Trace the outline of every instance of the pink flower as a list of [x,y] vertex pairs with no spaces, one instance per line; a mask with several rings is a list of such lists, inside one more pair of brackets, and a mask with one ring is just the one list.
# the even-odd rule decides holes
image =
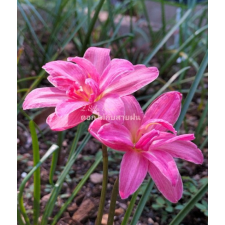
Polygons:
[[47,122],[52,130],[61,131],[75,126],[80,123],[93,113],[100,116],[105,116],[124,115],[124,104],[120,97],[130,94],[136,91],[156,79],[159,73],[157,67],[147,67],[143,65],[133,65],[128,61],[124,59],[116,59],[110,60],[110,49],[91,47],[85,52],[83,59],[80,57],[68,58],[68,62],[64,61],[51,61],[42,67],[51,75],[47,77],[49,81],[54,87],[37,88],[28,94],[23,104],[23,109],[27,109],[45,107],[56,107],[54,113],[47,118]]
[[152,103],[144,114],[139,104],[133,96],[128,96],[122,97],[125,108],[125,115],[124,124],[110,123],[99,118],[92,122],[89,128],[89,132],[100,141],[111,148],[120,151],[125,151],[121,164],[119,180],[119,194],[123,200],[136,191],[143,181],[148,171],[160,192],[170,201],[176,203],[182,197],[183,187],[182,180],[173,157],[183,159],[198,164],[203,164],[203,157],[202,153],[195,144],[190,141],[194,139],[194,134],[186,134],[177,136],[173,125],[176,121],[180,113],[182,95],[178,92],[169,92],[160,96]]

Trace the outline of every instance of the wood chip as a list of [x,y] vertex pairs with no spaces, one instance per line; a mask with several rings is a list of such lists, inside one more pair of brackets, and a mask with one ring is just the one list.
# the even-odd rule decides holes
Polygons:
[[96,199],[92,198],[89,198],[83,201],[78,209],[73,215],[72,219],[79,222],[86,222],[86,221],[89,217],[93,217],[97,212],[98,208],[98,203]]

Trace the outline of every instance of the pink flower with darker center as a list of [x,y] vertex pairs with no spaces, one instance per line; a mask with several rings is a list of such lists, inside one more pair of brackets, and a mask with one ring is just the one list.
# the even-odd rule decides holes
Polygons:
[[109,116],[124,115],[124,104],[120,97],[130,94],[136,91],[156,79],[159,73],[156,67],[147,67],[143,65],[135,65],[124,59],[115,59],[111,60],[109,54],[111,49],[91,47],[85,52],[83,59],[80,57],[68,58],[68,61],[52,61],[43,66],[47,73],[49,73],[48,79],[55,87],[37,88],[28,94],[23,104],[23,109],[27,109],[45,107],[55,107],[55,112],[47,117],[47,122],[52,130],[61,131],[75,126],[80,123],[93,113],[99,116]]
[[[183,189],[182,180],[176,165],[174,158],[180,158],[198,164],[203,164],[203,154],[194,143],[190,142],[195,138],[193,134],[176,135],[176,131],[173,126],[177,119],[180,113],[182,96],[179,92],[169,92],[160,96],[152,103],[144,114],[137,100],[132,96],[127,96],[121,97],[125,107],[125,117],[124,124],[120,124],[110,123],[100,118],[92,122],[89,128],[89,132],[96,138],[110,148],[120,151],[125,151],[121,164],[119,179],[119,194],[123,200],[136,191],[143,181],[148,171],[160,192],[171,202],[176,203],[182,197]],[[134,120],[134,115],[136,115]]]

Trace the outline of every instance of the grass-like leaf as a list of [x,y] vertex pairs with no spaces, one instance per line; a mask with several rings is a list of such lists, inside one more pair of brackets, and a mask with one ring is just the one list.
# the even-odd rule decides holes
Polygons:
[[59,193],[61,189],[63,183],[69,171],[72,166],[85,145],[88,141],[90,138],[92,136],[88,133],[83,140],[80,146],[78,147],[76,152],[72,155],[70,159],[67,163],[63,171],[60,175],[51,193],[51,195],[46,205],[46,207],[41,221],[41,225],[46,225],[48,222],[48,216],[49,218],[52,212],[56,201]]
[[179,21],[179,22],[175,24],[167,34],[159,43],[151,52],[145,59],[143,63],[143,64],[147,65],[148,63],[159,50],[173,34],[180,25],[185,21],[192,11],[190,8],[183,16]]
[[182,107],[182,109],[179,117],[175,125],[175,129],[178,130],[179,130],[180,127],[183,120],[185,116],[191,101],[194,95],[198,85],[203,76],[208,63],[208,52],[207,52],[204,57],[199,69],[198,74],[197,72],[196,77],[192,85],[188,94]]
[[78,184],[67,201],[65,202],[59,211],[54,218],[52,224],[50,225],[55,225],[62,214],[66,209],[72,201],[83,186],[89,177],[99,164],[100,163],[102,159],[102,155],[100,154],[99,154],[95,161],[88,171],[87,172],[83,177],[82,179]]
[[121,224],[121,225],[125,225],[128,224],[133,208],[136,201],[136,199],[138,195],[140,189],[138,189],[132,196],[130,203],[128,207],[124,216],[124,218]]
[[141,216],[141,214],[149,198],[149,196],[154,185],[154,183],[152,179],[150,177],[150,180],[149,180],[145,190],[138,204],[137,208],[135,212],[132,220],[130,224],[131,225],[136,225],[140,216]]
[[51,165],[49,175],[49,182],[52,186],[53,184],[53,178],[55,171],[56,166],[58,161],[62,146],[62,144],[64,136],[64,132],[58,132],[58,137],[57,144],[59,148],[58,149],[58,150],[53,153]]
[[32,169],[27,175],[22,182],[19,188],[18,201],[20,209],[20,211],[24,218],[25,222],[26,225],[30,225],[30,221],[27,215],[26,210],[23,203],[23,193],[26,183],[30,178],[33,174],[42,164],[52,153],[58,149],[58,146],[54,144],[53,144],[41,159]]
[[208,25],[205,25],[205,26],[194,32],[194,34],[193,34],[179,47],[173,55],[171,55],[171,56],[162,67],[160,70],[161,73],[164,73],[167,68],[176,60],[179,55],[179,53],[189,45],[193,41],[204,32],[208,29]]
[[[38,169],[34,172],[34,182],[33,180],[34,186],[34,192],[33,197],[34,195],[33,208],[33,221],[34,225],[37,225],[40,212],[40,196],[41,192],[40,179],[40,168],[36,168]],[[34,122],[32,120],[29,122],[29,126],[31,134],[32,140],[33,156],[33,160],[34,166],[36,166],[40,160],[39,148],[38,139],[36,131]]]
[[189,212],[194,208],[196,203],[200,200],[201,200],[203,196],[204,196],[208,189],[208,182],[196,193],[184,207],[177,215],[172,221],[169,225],[179,225]]
[[92,19],[89,28],[88,26],[88,31],[85,38],[82,48],[81,54],[83,55],[86,49],[91,36],[91,33],[93,29],[97,19],[100,11],[103,5],[104,1],[105,0],[100,0],[95,12],[95,13]]

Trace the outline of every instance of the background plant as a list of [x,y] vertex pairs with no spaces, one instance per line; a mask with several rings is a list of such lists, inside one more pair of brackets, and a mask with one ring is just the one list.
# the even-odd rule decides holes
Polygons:
[[[170,90],[179,90],[184,96],[184,109],[177,126],[181,133],[187,133],[194,132],[196,137],[195,141],[207,159],[207,112],[208,108],[207,97],[207,42],[207,2],[203,1],[201,5],[197,5],[197,1],[190,1],[186,4],[166,1],[129,0],[121,1],[84,1],[78,0],[68,1],[64,0],[50,1],[38,1],[20,0],[18,4],[18,127],[19,150],[18,161],[25,176],[33,167],[37,169],[41,164],[34,160],[32,164],[27,152],[31,147],[30,131],[27,124],[32,122],[32,139],[33,149],[37,154],[38,145],[41,158],[45,152],[41,149],[48,149],[55,143],[58,147],[53,153],[51,158],[49,154],[45,166],[48,178],[44,185],[44,193],[51,193],[44,212],[27,208],[41,189],[40,182],[37,181],[38,168],[35,173],[34,184],[24,189],[25,208],[18,199],[18,220],[20,224],[36,224],[41,221],[41,224],[47,224],[48,217],[53,225],[57,223],[66,207],[71,203],[79,191],[85,184],[90,175],[98,166],[101,162],[101,155],[85,154],[82,160],[90,160],[94,163],[80,178],[75,176],[75,172],[72,167],[83,150],[86,143],[91,143],[90,135],[87,133],[88,121],[68,131],[56,133],[49,130],[43,122],[50,109],[46,111],[41,109],[24,112],[21,107],[25,95],[36,87],[48,85],[45,72],[41,68],[46,62],[58,59],[65,59],[69,56],[81,55],[90,46],[109,47],[113,58],[117,57],[128,59],[134,64],[140,63],[159,67],[160,75],[156,81],[134,94],[145,110],[152,100],[163,92]],[[160,223],[168,223],[180,210],[185,209],[190,198],[196,195],[201,187],[206,185],[207,173],[207,161],[203,166],[206,173],[199,171],[205,176],[197,177],[198,169],[191,169],[189,165],[179,164],[184,183],[184,196],[179,204],[171,205],[164,199],[159,197],[156,188],[146,182],[132,199],[134,204],[131,209],[126,211],[131,213],[131,218],[139,218],[142,212],[150,210],[155,213],[160,215]],[[158,2],[161,12],[161,26],[156,28],[150,18],[145,6],[150,2]],[[109,176],[118,175],[112,168],[121,159],[121,155],[109,150],[109,163],[113,165],[109,170]],[[194,204],[196,208],[191,211],[198,211],[202,217],[207,215],[207,200],[205,197]],[[166,8],[168,4],[178,7],[178,12],[170,20],[166,20]],[[77,183],[70,196],[63,196],[63,186],[65,182],[69,184]],[[188,167],[195,175],[189,180],[184,177]],[[136,197],[140,199],[142,195],[147,195],[147,199],[143,201],[135,201]],[[63,201],[63,205],[57,206],[59,197]],[[60,207],[58,214],[53,210]],[[145,187],[153,187],[151,191]],[[122,224],[130,224],[125,220]],[[19,185],[23,179],[19,178]],[[40,207],[37,202],[36,209]],[[130,218],[125,214],[124,218]]]

